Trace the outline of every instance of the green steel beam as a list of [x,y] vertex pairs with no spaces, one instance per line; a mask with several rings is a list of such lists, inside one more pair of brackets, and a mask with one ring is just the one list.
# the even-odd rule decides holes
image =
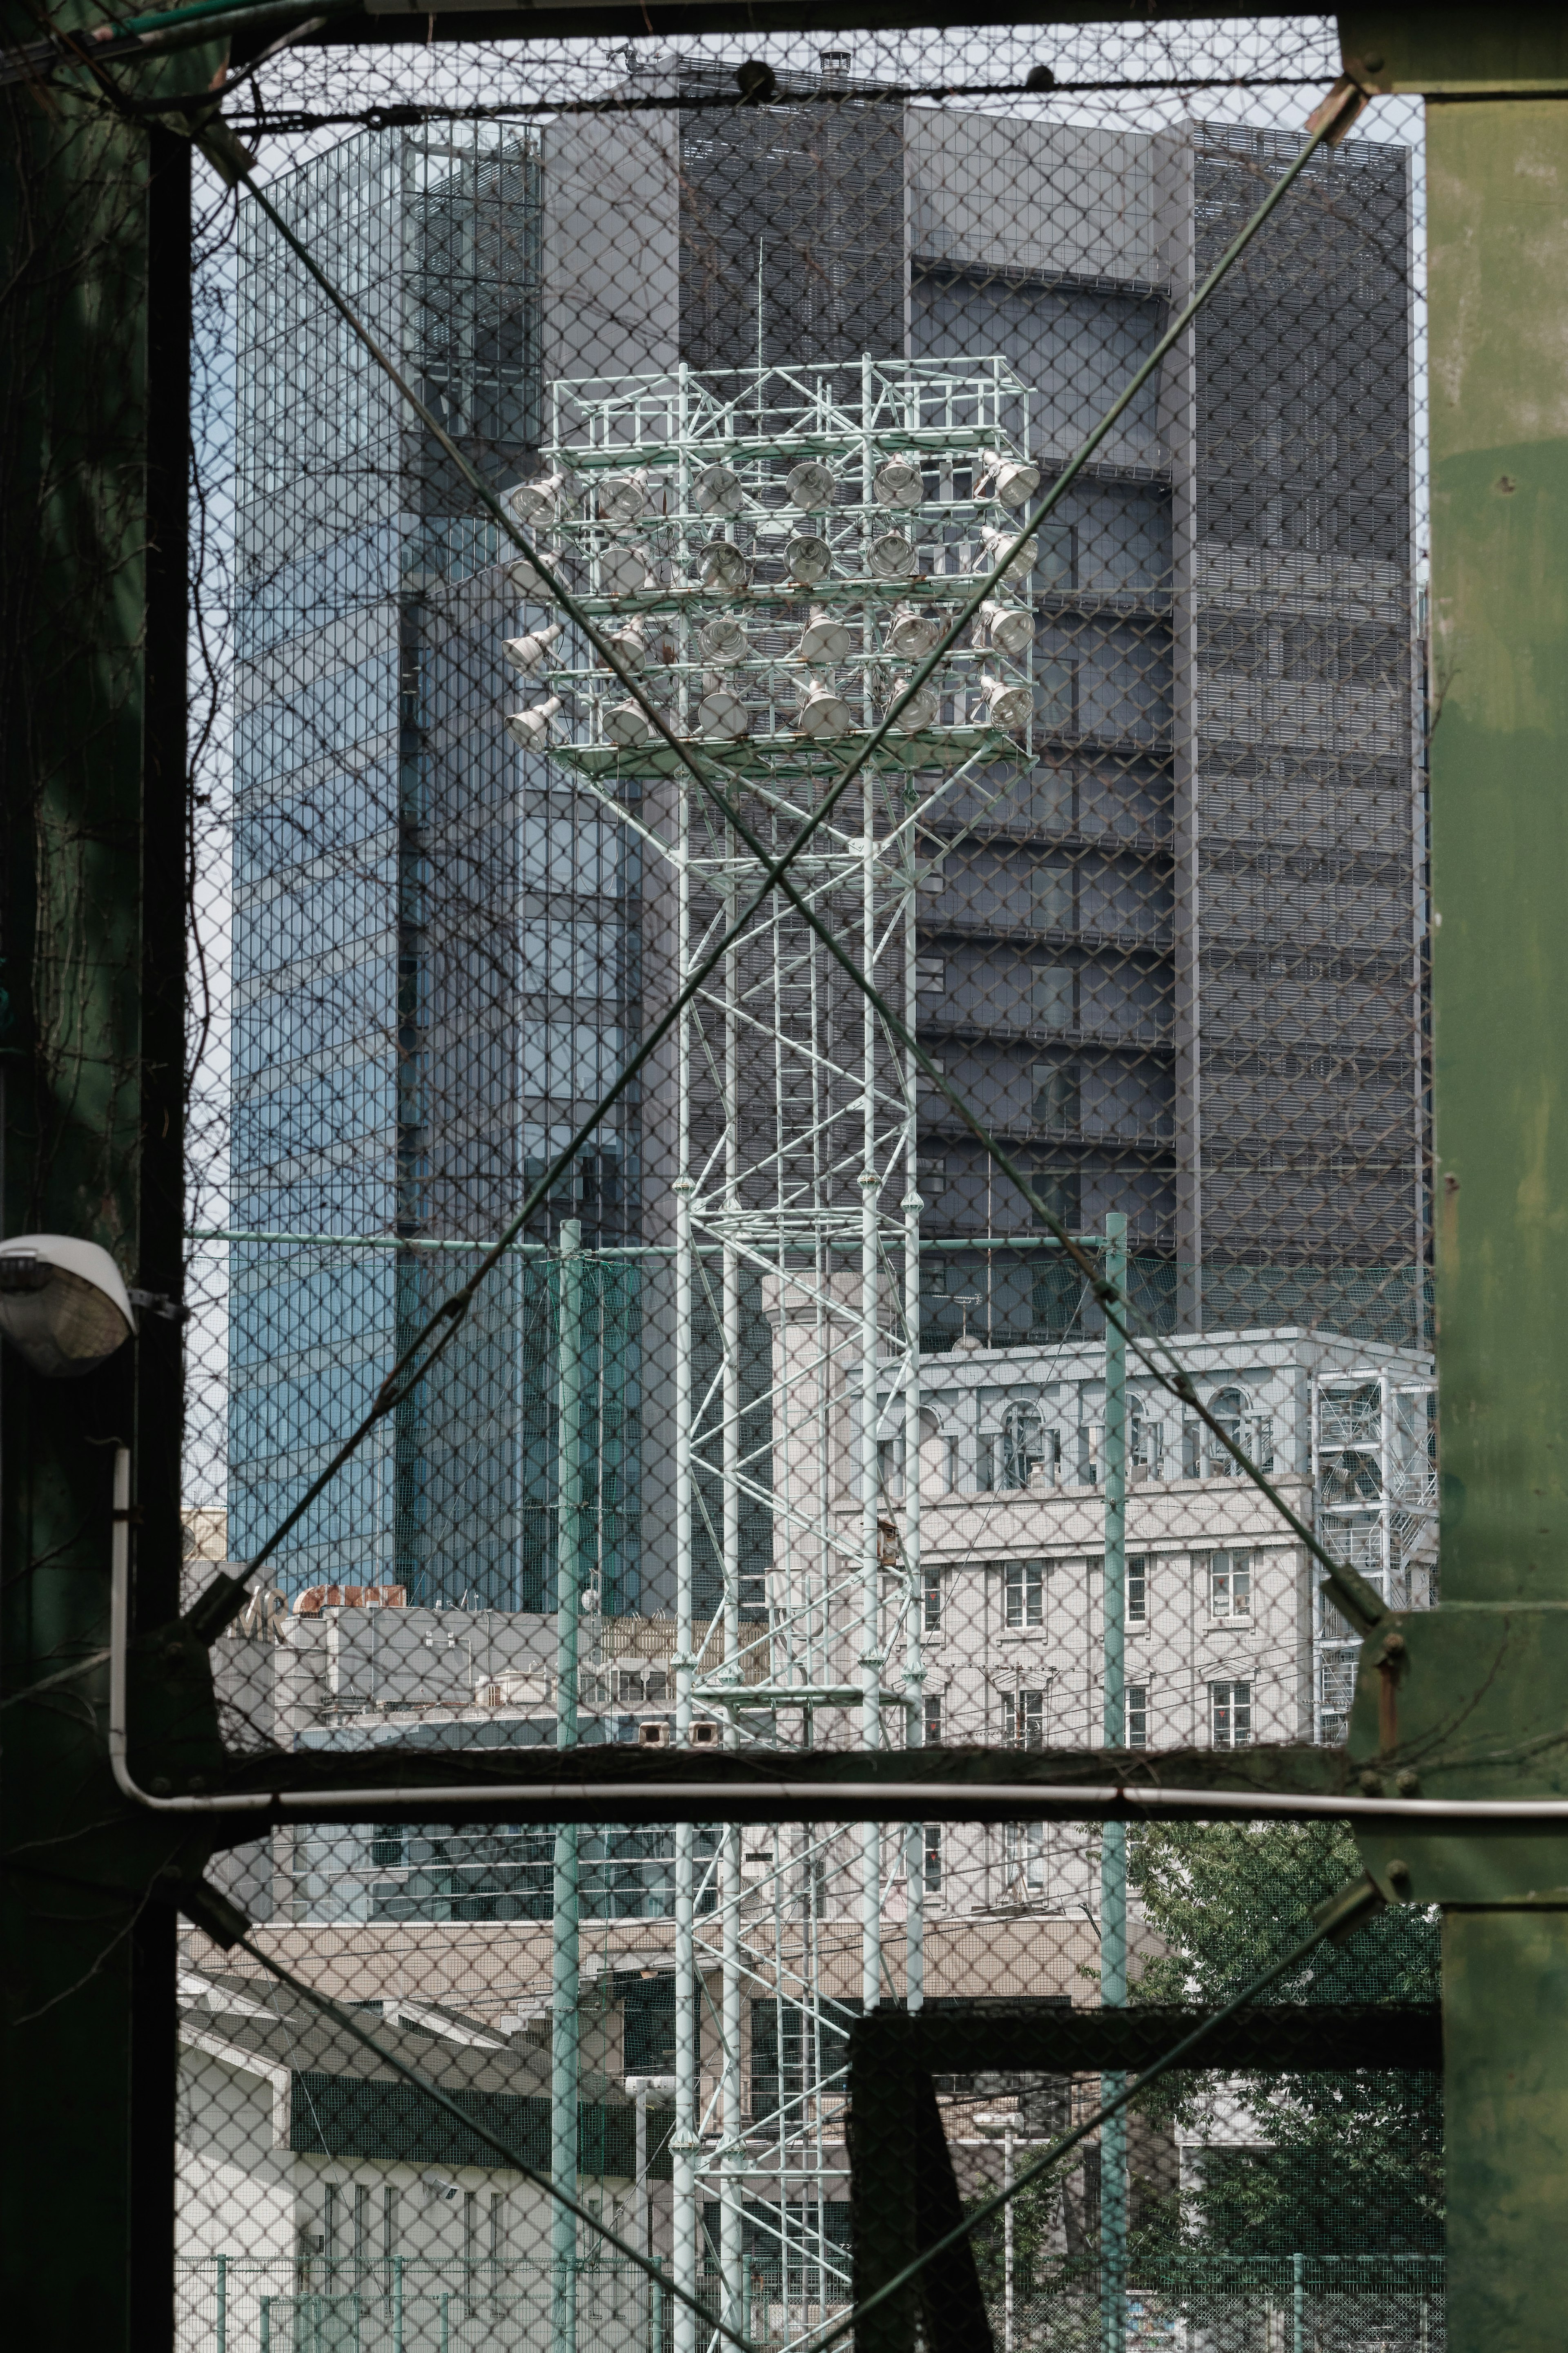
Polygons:
[[[1568,1736],[1568,986],[1562,881],[1568,861],[1568,18],[1561,9],[1357,11],[1341,20],[1347,69],[1378,88],[1426,93],[1432,447],[1431,777],[1437,1347],[1441,1425],[1443,1608],[1372,1636],[1363,1653],[1350,1741],[1369,1792],[1388,1785],[1435,1796],[1553,1796]],[[1561,2341],[1568,2289],[1568,2240],[1560,2224],[1568,2121],[1568,1843],[1557,1831],[1410,1834],[1365,1836],[1363,1852],[1387,1893],[1443,1905],[1449,2348],[1458,2353],[1523,2353]]]

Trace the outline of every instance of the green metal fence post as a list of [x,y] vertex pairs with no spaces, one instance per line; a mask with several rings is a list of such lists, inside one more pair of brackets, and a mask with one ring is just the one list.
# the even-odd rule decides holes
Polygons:
[[[1108,1317],[1105,1344],[1105,1398],[1101,1466],[1103,1480],[1103,1736],[1107,1746],[1119,1749],[1125,1744],[1125,1642],[1127,1431],[1126,1341],[1124,1331]],[[1119,2114],[1100,2129],[1101,2335],[1103,2353],[1122,2353],[1126,2332],[1127,2231],[1127,2131],[1125,2116]],[[1103,2005],[1122,2006],[1127,2000],[1127,1895],[1125,1825],[1107,1822],[1102,1832],[1100,1909],[1100,1999]],[[1127,1276],[1127,1217],[1115,1211],[1106,1217],[1105,1271],[1108,1282],[1124,1292]],[[1102,2098],[1114,2097],[1124,2085],[1122,2073],[1102,2075]]]
[[393,2259],[393,2353],[404,2353],[404,2257],[398,2253]]
[[222,2252],[216,2255],[215,2340],[217,2353],[226,2353],[227,2340],[226,2308],[226,2257]]
[[[1364,1786],[1448,1798],[1561,1796],[1566,1784],[1559,1741],[1568,1678],[1568,942],[1560,881],[1568,865],[1568,392],[1563,319],[1568,262],[1568,18],[1562,10],[1504,6],[1485,11],[1365,9],[1341,20],[1347,69],[1374,87],[1426,94],[1432,406],[1432,943],[1437,1334],[1442,1480],[1442,1607],[1409,1615],[1364,1651],[1350,1745]],[[1568,2283],[1562,2186],[1568,2103],[1568,1839],[1519,1824],[1467,1836],[1401,1823],[1363,1848],[1391,1894],[1444,1906],[1445,2113],[1450,2353],[1527,2353],[1561,2340]]]
[[1292,2300],[1291,2353],[1305,2353],[1305,2297],[1304,2289],[1305,2254],[1298,2252],[1291,2254]]
[[[574,1747],[578,1740],[578,1637],[582,1591],[587,1571],[584,1497],[584,1412],[587,1389],[584,1303],[585,1275],[579,1221],[563,1222],[558,1267],[557,1388],[559,1412],[557,1476],[557,1746]],[[579,1831],[563,1823],[554,1836],[552,2052],[552,2179],[575,2195],[579,2158]],[[552,2353],[574,2353],[576,2338],[577,2226],[574,2215],[558,2202],[552,2209]]]

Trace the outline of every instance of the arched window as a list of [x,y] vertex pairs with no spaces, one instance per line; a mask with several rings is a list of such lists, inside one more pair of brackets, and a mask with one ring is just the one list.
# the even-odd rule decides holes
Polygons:
[[1032,1402],[1016,1402],[1005,1409],[1003,1424],[1003,1466],[1001,1484],[1005,1489],[1028,1489],[1033,1466],[1048,1460],[1048,1445],[1040,1408]]
[[[1211,1413],[1224,1433],[1237,1447],[1246,1447],[1246,1422],[1250,1401],[1239,1387],[1228,1386],[1215,1392],[1209,1401]],[[1239,1475],[1237,1464],[1211,1431],[1208,1435],[1210,1475],[1227,1476]]]

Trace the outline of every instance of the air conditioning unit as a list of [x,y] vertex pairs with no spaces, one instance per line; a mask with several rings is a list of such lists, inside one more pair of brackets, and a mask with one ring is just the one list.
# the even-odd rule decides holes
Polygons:
[[669,1746],[671,1739],[670,1728],[668,1724],[660,1720],[647,1720],[639,1723],[637,1729],[637,1745],[648,1747],[660,1747]]
[[719,1723],[710,1720],[693,1722],[689,1728],[689,1742],[691,1746],[716,1746],[721,1745],[722,1728]]

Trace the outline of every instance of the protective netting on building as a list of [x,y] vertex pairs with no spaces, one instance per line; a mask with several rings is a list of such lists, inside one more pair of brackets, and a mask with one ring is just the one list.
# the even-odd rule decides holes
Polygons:
[[[228,96],[254,177],[232,190],[198,163],[195,933],[187,1482],[191,1591],[265,1553],[247,1609],[212,1649],[230,1756],[356,1772],[368,1751],[465,1774],[570,1748],[777,1750],[1111,1751],[1131,1778],[1163,1752],[1343,1742],[1355,1678],[1354,1590],[1407,1609],[1435,1599],[1435,1424],[1429,1322],[1417,121],[1390,100],[1320,145],[1179,334],[1171,330],[1299,155],[1338,61],[1321,23],[1039,31],[453,46],[435,16],[285,46]],[[883,2211],[955,2219],[1097,2111],[1128,2071],[1061,2036],[1078,2012],[1212,2010],[1257,1979],[1360,1866],[1338,1829],[966,1818],[757,1823],[474,1819],[459,1793],[431,1820],[291,1818],[219,1862],[264,1951],[343,2014],[191,1931],[182,1977],[181,2342],[194,2348],[703,2347],[815,2343],[870,2294]],[[1443,2342],[1432,1926],[1394,1914],[1291,1968],[1258,2000],[1323,2015],[1300,2063],[1268,2039],[1153,2084],[983,2222],[950,2269],[855,2321],[857,2342],[1264,2353]],[[878,2145],[873,2023],[931,2021]],[[1406,2055],[1383,2064],[1346,2005],[1396,2009]]]

